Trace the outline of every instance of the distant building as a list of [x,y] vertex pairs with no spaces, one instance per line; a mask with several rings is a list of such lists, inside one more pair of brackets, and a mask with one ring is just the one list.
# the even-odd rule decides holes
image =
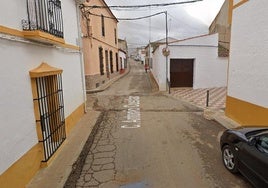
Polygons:
[[218,55],[221,57],[227,57],[229,56],[230,42],[230,38],[231,24],[229,18],[230,18],[229,13],[230,15],[230,5],[229,0],[225,0],[225,1],[221,8],[219,12],[212,23],[211,24],[209,28],[209,34],[219,33],[218,48]]
[[[119,65],[118,38],[118,32],[117,25],[118,21],[111,11],[108,7],[104,0],[86,0],[86,2],[81,5],[82,18],[81,19],[81,24],[83,36],[83,47],[85,67],[86,86],[87,90],[94,89],[98,87],[118,74],[120,69]],[[108,8],[94,8],[94,6],[106,7]]]
[[[152,59],[153,53],[160,45],[164,45],[166,42],[166,38],[165,38],[152,42],[145,47],[145,63],[149,65],[150,69],[151,67],[152,69],[153,65]],[[175,42],[173,41],[177,41],[179,40],[171,37],[168,37],[167,39],[168,43]]]
[[268,0],[259,0],[251,1],[244,0],[240,1],[230,1],[230,16],[232,22],[230,55],[228,77],[228,94],[226,102],[226,115],[242,125],[257,125],[268,126],[268,99],[267,95],[268,91],[268,86],[267,82],[268,78],[268,55],[267,51],[268,47],[268,28],[267,21],[268,13],[267,9],[268,5]]
[[128,48],[127,41],[125,40],[120,39],[118,40],[119,44],[119,67],[122,74],[124,71],[128,66],[127,63],[128,65],[127,59],[128,61]]
[[198,36],[182,40],[175,41],[168,44],[168,46],[170,53],[166,63],[166,58],[163,54],[163,50],[166,48],[165,43],[160,44],[154,49],[152,57],[153,66],[152,66],[151,70],[158,85],[160,91],[165,91],[168,86],[168,80],[171,87],[191,87],[195,89],[202,88],[218,87],[222,87],[227,85],[227,74],[228,58],[218,57],[218,34],[213,34],[211,35],[206,35]]
[[146,63],[145,62],[145,60],[146,52],[144,47],[138,47],[137,50],[137,54],[139,61],[141,61],[142,64]]
[[77,45],[77,40],[79,37],[76,5],[74,0],[43,0],[41,5],[38,0],[24,0],[22,1],[0,1],[0,16],[1,20],[0,31],[0,55],[1,59],[0,80],[1,89],[0,92],[0,151],[0,187],[7,188],[24,187],[42,166],[49,165],[65,141],[73,127],[84,114],[85,106],[85,100],[83,79],[84,75],[80,54],[80,49]]

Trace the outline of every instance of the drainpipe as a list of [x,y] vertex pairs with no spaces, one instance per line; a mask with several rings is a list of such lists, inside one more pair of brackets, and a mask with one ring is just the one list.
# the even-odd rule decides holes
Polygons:
[[79,48],[80,60],[81,75],[82,83],[83,94],[84,108],[84,113],[87,113],[87,107],[86,103],[87,99],[86,90],[85,78],[84,63],[84,59],[82,49],[82,44],[81,39],[82,39],[80,23],[81,23],[80,10],[79,6],[80,2],[78,1],[76,1],[76,11],[77,21],[78,37],[78,43],[80,50]]

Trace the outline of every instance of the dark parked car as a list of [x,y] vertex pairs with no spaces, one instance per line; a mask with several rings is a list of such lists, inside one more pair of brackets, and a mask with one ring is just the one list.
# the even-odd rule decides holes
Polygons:
[[222,158],[224,166],[231,172],[234,173],[240,172],[244,176],[256,187],[265,188],[263,187],[268,187],[268,127],[241,127],[239,128],[226,130],[221,137],[220,144],[222,152]]

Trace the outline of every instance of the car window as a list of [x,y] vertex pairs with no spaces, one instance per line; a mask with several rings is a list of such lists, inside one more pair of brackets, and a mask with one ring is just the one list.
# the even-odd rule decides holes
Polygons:
[[268,154],[268,135],[263,135],[261,136],[260,137],[258,143],[259,146],[262,151]]

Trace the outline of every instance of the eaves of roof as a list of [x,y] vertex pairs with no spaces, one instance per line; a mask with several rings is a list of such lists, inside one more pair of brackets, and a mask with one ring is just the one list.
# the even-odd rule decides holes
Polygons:
[[119,22],[115,15],[114,15],[107,4],[104,0],[100,0],[105,4],[103,5],[107,6],[107,9],[110,13],[115,19],[118,23]]

